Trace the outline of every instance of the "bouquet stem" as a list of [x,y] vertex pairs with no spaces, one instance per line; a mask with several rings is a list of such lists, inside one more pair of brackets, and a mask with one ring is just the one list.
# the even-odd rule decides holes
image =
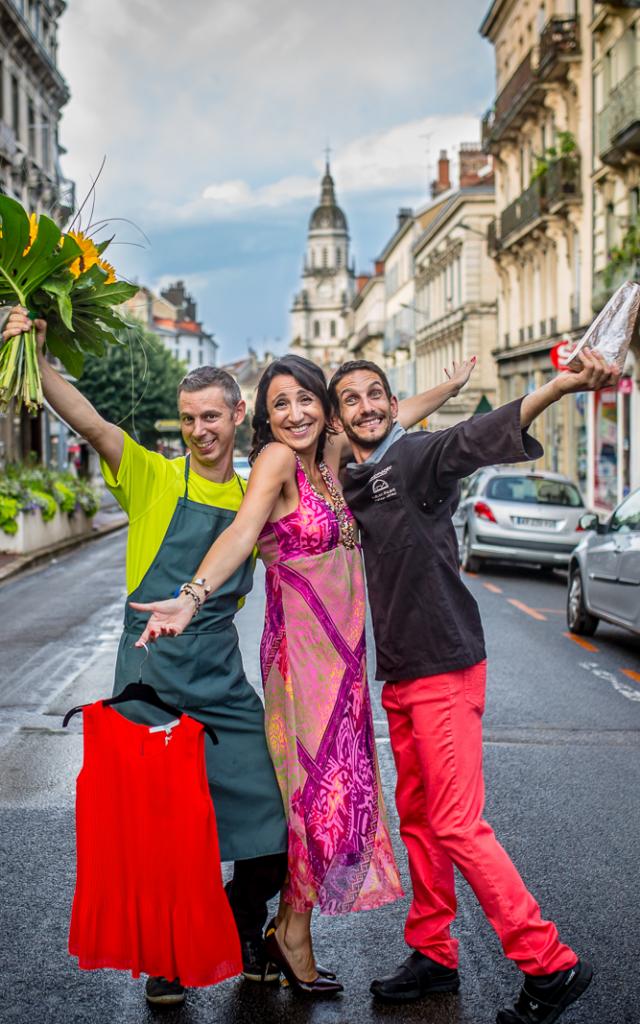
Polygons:
[[39,368],[35,327],[12,339],[4,345],[0,351],[0,412],[6,412],[11,398],[16,397],[19,410],[23,403],[31,415],[36,415],[38,409],[43,403],[43,393]]

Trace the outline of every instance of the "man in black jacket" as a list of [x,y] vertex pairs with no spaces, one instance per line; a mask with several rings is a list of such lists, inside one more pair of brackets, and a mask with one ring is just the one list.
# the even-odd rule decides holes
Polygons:
[[413,952],[394,974],[373,982],[370,990],[383,1001],[405,1002],[433,992],[455,991],[459,988],[457,944],[449,932],[456,910],[453,866],[457,866],[472,887],[505,952],[524,972],[524,985],[514,1007],[498,1012],[497,1024],[550,1024],[588,987],[593,969],[560,941],[555,924],[542,918],[538,905],[483,816],[482,727],[487,660],[478,606],[460,578],[456,534],[451,520],[459,500],[458,481],[483,465],[528,461],[540,457],[544,450],[526,430],[542,411],[567,393],[603,388],[616,380],[616,372],[597,355],[587,350],[580,373],[565,372],[526,397],[440,432],[407,434],[396,421],[397,405],[384,374],[376,365],[362,360],[344,364],[329,384],[333,402],[356,458],[346,467],[345,496],[360,527],[376,646],[377,678],[385,680],[382,699],[389,718],[390,737],[398,774],[396,798],[413,886],[413,898],[404,935]]

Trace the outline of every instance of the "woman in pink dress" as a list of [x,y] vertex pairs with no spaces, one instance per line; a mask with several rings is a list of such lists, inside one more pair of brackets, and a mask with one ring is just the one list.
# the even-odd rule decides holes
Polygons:
[[[246,496],[237,517],[211,548],[196,574],[199,581],[175,599],[134,606],[153,613],[141,640],[182,632],[210,590],[215,591],[248,555],[257,542],[266,566],[266,612],[261,651],[268,742],[282,794],[289,827],[289,872],[274,927],[267,929],[267,951],[295,988],[317,995],[335,994],[343,989],[333,975],[316,968],[309,925],[313,906],[330,915],[377,908],[403,896],[390,840],[378,769],[365,659],[365,585],[354,523],[337,480],[344,435],[331,435],[331,411],[324,375],[312,362],[289,355],[269,365],[258,386],[253,424],[252,469]],[[402,419],[415,422],[449,397],[446,388],[436,388],[412,402]],[[463,386],[472,366],[464,363],[453,380]]]

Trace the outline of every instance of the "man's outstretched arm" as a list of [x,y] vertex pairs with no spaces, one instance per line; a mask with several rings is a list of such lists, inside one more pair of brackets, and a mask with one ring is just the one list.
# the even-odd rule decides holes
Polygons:
[[620,375],[614,366],[607,363],[600,354],[586,348],[580,352],[582,367],[580,372],[564,371],[548,382],[524,398],[521,405],[521,425],[523,430],[527,429],[531,424],[544,410],[567,394],[588,391],[596,391],[616,383]]
[[451,369],[445,368],[446,381],[416,395],[400,400],[398,404],[398,421],[404,428],[410,428],[429,416],[452,398],[457,396],[460,391],[468,382],[477,362],[475,355],[469,360],[464,360],[459,364],[454,361]]
[[113,475],[117,477],[124,446],[124,436],[121,429],[103,418],[92,405],[70,382],[60,375],[46,359],[43,353],[43,347],[46,337],[46,322],[42,320],[31,321],[23,307],[13,307],[2,332],[2,339],[6,342],[35,326],[37,339],[39,364],[45,398],[59,416],[75,431],[87,440],[108,465]]

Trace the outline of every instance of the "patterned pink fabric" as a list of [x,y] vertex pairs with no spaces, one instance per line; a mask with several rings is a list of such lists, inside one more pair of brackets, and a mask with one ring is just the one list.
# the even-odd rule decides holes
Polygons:
[[323,913],[336,914],[377,907],[403,896],[391,846],[379,778],[365,660],[365,590],[360,550],[347,550],[340,542],[339,526],[333,508],[314,491],[298,463],[297,476],[300,499],[297,510],[276,522],[266,524],[259,538],[259,548],[267,568],[267,608],[261,647],[261,665],[265,693],[268,742],[289,822],[289,875],[284,896],[297,911],[307,911],[317,904]]

